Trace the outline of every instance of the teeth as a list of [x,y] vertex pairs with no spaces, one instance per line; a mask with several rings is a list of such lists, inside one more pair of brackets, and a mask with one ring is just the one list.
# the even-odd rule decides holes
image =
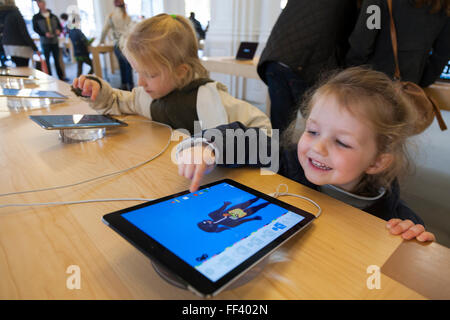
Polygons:
[[326,166],[323,164],[312,159],[311,160],[311,161],[314,166],[324,170],[331,170],[331,168]]

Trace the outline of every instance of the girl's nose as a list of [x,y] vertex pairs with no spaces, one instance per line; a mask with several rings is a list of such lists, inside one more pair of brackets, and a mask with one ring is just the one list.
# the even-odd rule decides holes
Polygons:
[[138,76],[138,86],[140,86],[144,87],[145,85],[145,83],[141,76]]
[[328,154],[327,147],[327,143],[324,139],[320,139],[320,138],[316,140],[312,147],[312,148],[316,153],[320,155],[325,156]]

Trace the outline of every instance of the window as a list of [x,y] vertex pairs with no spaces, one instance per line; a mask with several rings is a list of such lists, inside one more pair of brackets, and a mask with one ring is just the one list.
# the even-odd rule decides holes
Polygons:
[[139,1],[133,0],[125,0],[126,8],[127,8],[127,12],[131,17],[133,21],[139,21],[143,19],[148,18],[163,12],[163,0],[143,0]]
[[201,24],[204,30],[208,24],[210,20],[210,0],[185,0],[185,16],[189,18],[190,12],[194,12],[195,13],[195,17]]
[[[73,8],[67,11],[78,10],[78,14],[80,15],[81,23],[80,22],[82,32],[89,38],[95,36],[98,32],[96,28],[94,13],[93,0],[77,0],[78,8],[74,6],[69,6]],[[70,12],[66,12],[69,14],[70,16]]]
[[39,12],[39,9],[35,1],[29,0],[16,0],[15,3],[16,5],[19,9],[24,19],[29,33],[33,38],[37,38],[39,37],[34,31],[32,25],[32,21],[33,15]]

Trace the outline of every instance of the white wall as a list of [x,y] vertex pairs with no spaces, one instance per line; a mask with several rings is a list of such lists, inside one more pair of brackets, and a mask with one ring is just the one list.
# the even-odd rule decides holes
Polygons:
[[58,0],[60,1],[54,0],[46,0],[46,2],[47,8],[51,10],[59,19],[60,14],[67,12],[66,8],[70,5],[77,5],[77,0],[63,0],[65,1]]
[[[280,6],[280,1],[276,0],[231,0],[227,1],[215,0],[211,0],[211,18],[210,27],[205,40],[205,56],[235,56],[240,42],[243,41],[257,41],[259,43],[256,55],[259,56],[263,49],[273,26],[281,11]],[[245,80],[234,76],[230,76],[216,73],[212,73],[211,77],[215,80],[222,82],[227,85],[231,94],[239,98],[258,103],[264,103],[266,98],[267,88],[265,84],[259,80],[249,79]]]

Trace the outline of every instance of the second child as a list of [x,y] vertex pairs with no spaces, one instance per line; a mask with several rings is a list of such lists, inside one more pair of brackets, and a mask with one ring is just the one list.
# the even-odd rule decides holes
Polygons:
[[253,105],[233,97],[228,93],[225,86],[208,78],[208,73],[198,57],[198,50],[196,37],[188,19],[178,15],[161,14],[138,23],[125,39],[123,51],[133,68],[137,71],[139,79],[138,86],[130,92],[122,90],[114,89],[105,81],[99,78],[90,76],[82,76],[73,80],[73,86],[82,89],[82,95],[90,98],[90,106],[102,113],[115,115],[126,114],[139,114],[155,121],[167,124],[176,129],[185,129],[194,134],[194,122],[200,121],[202,129],[211,128],[224,124],[239,121],[247,126],[262,128],[270,131],[271,127],[270,121],[266,115]]

